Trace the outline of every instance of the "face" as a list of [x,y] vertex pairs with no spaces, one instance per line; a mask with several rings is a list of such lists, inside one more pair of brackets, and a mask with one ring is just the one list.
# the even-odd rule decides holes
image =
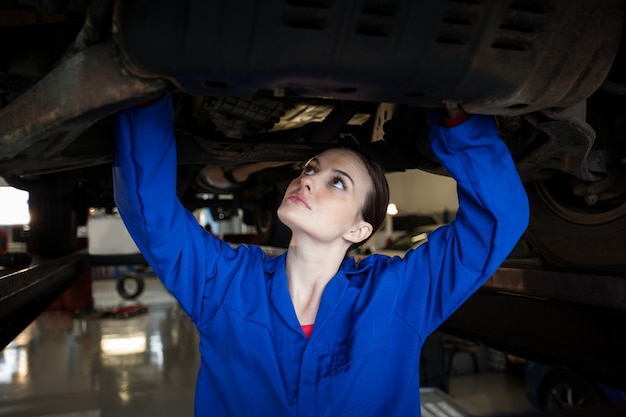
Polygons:
[[311,159],[304,167],[301,174],[289,184],[278,212],[279,219],[291,229],[296,237],[300,231],[326,243],[340,238],[352,242],[353,237],[359,241],[368,238],[352,234],[354,230],[367,224],[362,219],[361,210],[367,195],[373,187],[371,178],[364,163],[358,155],[346,149],[330,149]]

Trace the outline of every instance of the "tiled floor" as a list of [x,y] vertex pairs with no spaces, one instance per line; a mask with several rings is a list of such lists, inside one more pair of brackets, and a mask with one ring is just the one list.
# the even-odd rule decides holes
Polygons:
[[[195,378],[199,359],[197,351],[197,336],[194,326],[156,279],[147,279],[144,293],[134,302],[124,301],[117,293],[112,280],[95,280],[93,291],[96,310],[104,310],[127,304],[142,303],[149,306],[149,313],[126,318],[101,318],[91,317],[73,318],[69,315],[49,312],[43,314],[0,353],[0,417],[83,417],[192,416]],[[532,410],[525,398],[523,381],[512,373],[488,371],[455,376],[450,379],[450,393],[455,402],[474,416],[490,416]]]

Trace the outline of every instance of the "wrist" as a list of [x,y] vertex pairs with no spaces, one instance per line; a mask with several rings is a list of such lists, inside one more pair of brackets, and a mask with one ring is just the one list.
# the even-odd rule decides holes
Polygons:
[[463,113],[454,116],[448,115],[449,116],[444,116],[442,120],[445,126],[448,127],[453,127],[458,125],[462,123],[471,117],[471,115],[463,112]]

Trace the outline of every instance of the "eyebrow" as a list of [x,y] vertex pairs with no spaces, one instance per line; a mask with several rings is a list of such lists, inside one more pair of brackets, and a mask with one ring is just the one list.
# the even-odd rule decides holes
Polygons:
[[354,186],[354,181],[349,174],[344,171],[338,169],[334,169],[333,171],[343,176],[344,176],[349,179],[352,184],[353,188]]
[[[352,184],[354,187],[354,181],[350,175],[346,172],[342,170],[338,169],[333,169],[332,171],[338,174],[347,178]],[[311,157],[313,158],[309,159],[305,165],[308,165],[309,163],[313,163],[318,166],[320,166],[321,165],[319,160],[318,157]]]

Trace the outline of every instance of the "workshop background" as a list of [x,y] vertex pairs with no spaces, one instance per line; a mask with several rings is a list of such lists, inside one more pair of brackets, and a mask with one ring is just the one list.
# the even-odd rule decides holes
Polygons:
[[[196,374],[199,364],[197,332],[185,314],[148,268],[129,265],[107,265],[93,268],[0,352],[0,416],[25,417],[192,416]],[[527,396],[527,382],[524,374],[525,360],[438,331],[423,351],[423,415],[452,415],[495,416],[536,410]],[[398,209],[397,217],[407,213],[431,216],[441,221],[450,220],[458,208],[454,180],[418,171],[388,174],[392,201]],[[90,251],[99,255],[111,251],[133,252],[136,248],[115,216],[94,212],[91,225],[84,230]],[[14,232],[28,222],[14,212],[24,211],[25,197],[22,193],[10,204],[3,204],[0,213],[5,231],[13,250],[26,249]],[[211,225],[211,232],[222,235],[248,235],[255,233],[236,217],[226,221],[216,221],[205,211],[197,215],[200,222]],[[431,404],[427,400],[431,387],[453,406],[433,410],[443,404],[441,398]],[[384,227],[378,234],[384,238],[399,231]],[[2,201],[8,203],[10,188],[4,186]]]

